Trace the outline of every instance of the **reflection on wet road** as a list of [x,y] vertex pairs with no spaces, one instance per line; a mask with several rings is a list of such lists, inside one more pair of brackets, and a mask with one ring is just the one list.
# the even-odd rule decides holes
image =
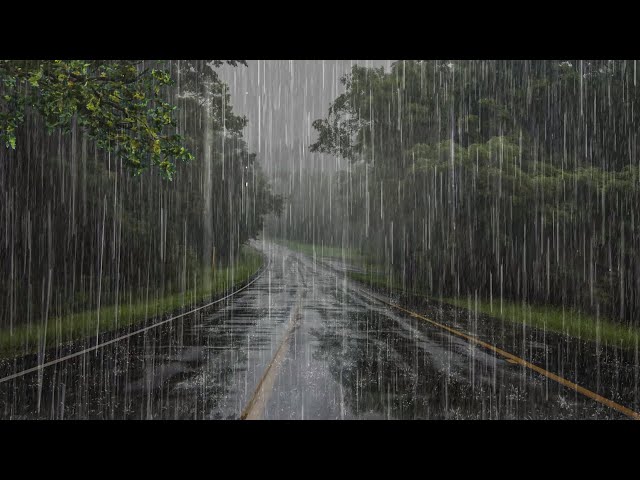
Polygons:
[[368,298],[357,285],[303,255],[266,241],[255,244],[271,258],[270,266],[253,285],[214,310],[200,312],[81,356],[0,384],[0,418],[191,419],[238,419],[249,403],[279,348],[283,345],[268,391],[264,391],[257,416],[266,419],[435,419],[622,418],[620,414],[521,366],[515,365],[465,341]]

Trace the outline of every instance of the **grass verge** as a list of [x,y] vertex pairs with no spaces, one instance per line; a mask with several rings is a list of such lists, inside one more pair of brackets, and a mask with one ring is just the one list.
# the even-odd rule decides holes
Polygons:
[[25,325],[14,328],[12,332],[0,329],[0,357],[8,357],[33,353],[40,348],[58,345],[114,330],[171,312],[183,307],[199,304],[215,297],[250,278],[263,265],[263,257],[258,251],[245,245],[241,250],[238,260],[233,266],[206,272],[202,275],[202,286],[183,292],[178,292],[162,296],[156,294],[148,298],[115,305],[104,306],[97,310],[86,311],[48,319],[47,325],[41,324]]
[[[624,348],[635,348],[640,340],[640,329],[615,323],[608,318],[598,317],[574,310],[550,305],[533,305],[502,300],[502,306],[499,299],[492,302],[459,297],[437,298],[414,292],[406,292],[432,300],[438,301],[471,311],[477,311],[495,319],[503,320],[517,324],[524,324],[535,328],[558,333],[589,341],[597,341],[618,346]],[[348,277],[373,287],[398,290],[399,283],[393,279],[374,273],[362,273],[347,272]]]
[[615,323],[608,318],[598,317],[574,310],[550,305],[533,305],[516,302],[503,301],[501,306],[499,299],[492,302],[485,300],[475,300],[464,298],[442,298],[441,301],[468,310],[481,312],[491,317],[515,323],[528,325],[536,328],[559,333],[589,341],[597,341],[626,348],[633,348],[637,345],[640,338],[640,330],[631,326],[626,326]]
[[[499,299],[492,302],[480,299],[476,301],[468,298],[437,298],[414,292],[408,292],[434,301],[438,301],[471,311],[477,311],[495,319],[503,320],[517,324],[524,324],[535,328],[558,333],[589,341],[597,341],[618,346],[624,348],[635,348],[640,340],[640,329],[618,324],[607,318],[598,317],[574,310],[550,305],[533,305],[502,300],[502,306]],[[398,290],[399,283],[382,275],[373,273],[362,273],[347,272],[348,277],[373,287]]]
[[[449,298],[441,298],[431,297],[417,291],[407,291],[406,293],[423,297],[433,301],[438,301],[471,311],[477,311],[495,319],[502,320],[566,335],[584,340],[611,344],[624,348],[635,348],[640,341],[640,329],[632,326],[624,326],[604,317],[598,317],[571,309],[548,305],[533,305],[503,300],[500,306],[500,300],[491,302],[481,299],[472,301],[465,297]],[[334,247],[318,246],[303,243],[280,240],[277,242],[300,252],[320,257],[344,257],[344,260],[364,268],[364,272],[346,272],[347,276],[352,279],[376,288],[401,291],[401,281],[393,276],[385,275],[367,259],[349,249],[343,249]]]

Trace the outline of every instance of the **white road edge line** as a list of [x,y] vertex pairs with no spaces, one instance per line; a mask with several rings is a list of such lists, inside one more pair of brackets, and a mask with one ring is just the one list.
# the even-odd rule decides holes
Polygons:
[[219,299],[204,305],[154,324],[140,329],[80,351],[36,366],[13,374],[0,379],[0,384],[25,375],[41,370],[45,368],[70,359],[76,357],[84,355],[89,352],[97,350],[103,347],[133,336],[167,323],[195,312],[204,309],[221,302],[246,289],[259,279],[270,266],[271,262],[270,257],[266,255],[268,262],[254,279],[239,289]]

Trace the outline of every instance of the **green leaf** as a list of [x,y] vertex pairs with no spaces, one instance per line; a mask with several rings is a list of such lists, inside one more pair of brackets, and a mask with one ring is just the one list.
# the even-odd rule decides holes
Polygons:
[[32,86],[36,87],[39,86],[39,81],[42,77],[43,73],[41,69],[36,72],[33,73],[29,78],[29,82]]

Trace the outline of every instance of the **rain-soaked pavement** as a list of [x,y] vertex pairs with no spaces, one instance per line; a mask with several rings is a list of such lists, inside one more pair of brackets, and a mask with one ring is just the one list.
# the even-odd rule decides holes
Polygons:
[[257,242],[270,261],[263,275],[251,286],[212,311],[196,313],[83,355],[0,384],[0,418],[87,419],[238,419],[245,414],[252,418],[277,419],[601,419],[626,418],[621,414],[532,371],[508,361],[433,326],[369,298],[372,292],[308,257],[272,243]]

